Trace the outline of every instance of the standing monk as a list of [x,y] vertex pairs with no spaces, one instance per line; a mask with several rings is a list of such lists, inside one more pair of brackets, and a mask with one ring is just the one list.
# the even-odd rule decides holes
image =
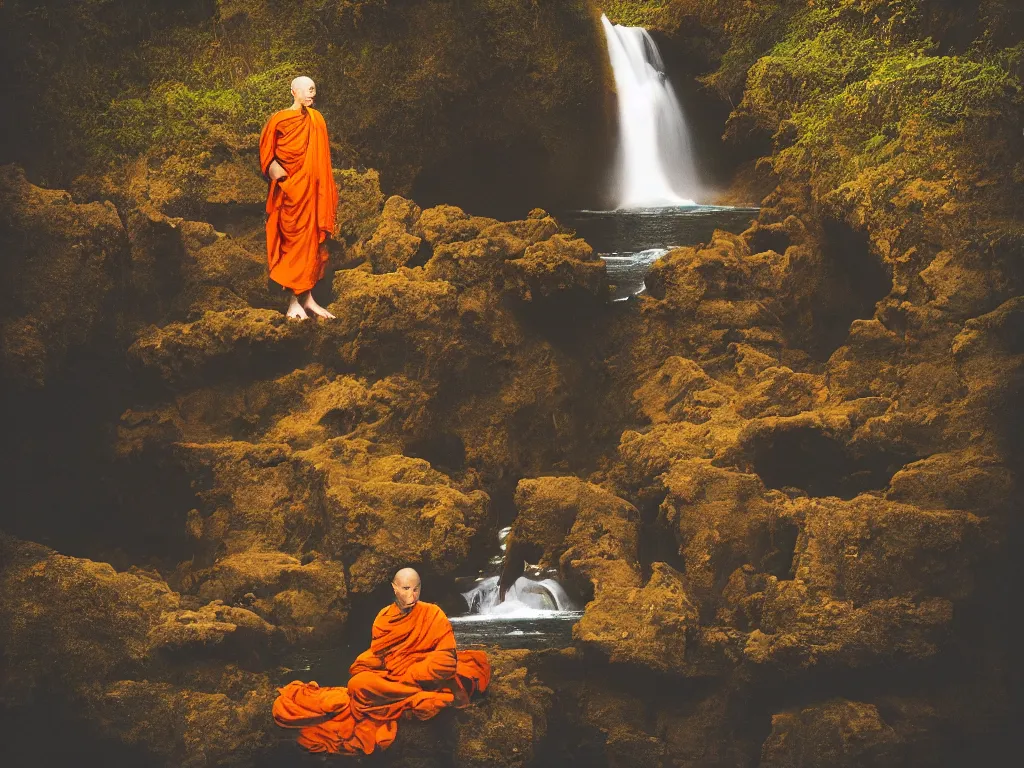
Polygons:
[[316,85],[309,77],[297,77],[291,82],[292,106],[276,113],[269,119],[261,134],[260,145],[261,170],[269,179],[266,231],[270,278],[292,292],[287,310],[287,317],[305,319],[311,314],[326,318],[335,317],[312,298],[311,290],[323,276],[327,260],[325,240],[333,232],[338,198],[331,165],[328,136],[324,118],[312,105],[316,92]]
[[301,728],[298,743],[312,752],[372,753],[376,747],[386,748],[395,740],[399,716],[427,720],[447,706],[466,707],[473,692],[486,690],[490,676],[490,665],[483,651],[458,651],[450,623],[439,606],[419,601],[420,577],[414,569],[404,568],[396,574],[392,583],[396,601],[378,613],[373,625],[370,649],[359,656],[349,669],[351,677],[347,687],[320,688],[316,682],[293,681],[281,689],[272,709],[275,721],[282,727]]

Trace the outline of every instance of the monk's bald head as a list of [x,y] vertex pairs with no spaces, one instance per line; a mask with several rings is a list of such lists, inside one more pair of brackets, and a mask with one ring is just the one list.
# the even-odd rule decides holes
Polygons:
[[401,612],[406,613],[412,609],[419,600],[421,581],[419,574],[413,568],[402,568],[395,575],[392,582],[396,604]]
[[295,105],[308,107],[312,105],[314,99],[316,94],[316,87],[314,81],[310,78],[306,76],[300,76],[293,79],[291,83],[291,92],[293,96]]

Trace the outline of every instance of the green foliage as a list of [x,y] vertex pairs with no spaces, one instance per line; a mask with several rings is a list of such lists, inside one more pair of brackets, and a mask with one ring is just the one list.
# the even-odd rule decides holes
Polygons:
[[[951,215],[959,211],[962,235],[985,220],[1008,219],[1021,213],[1021,204],[1014,192],[1014,175],[1021,169],[1017,146],[1024,116],[1024,91],[1017,75],[1021,50],[977,42],[961,54],[943,54],[935,40],[921,35],[923,4],[909,0],[834,0],[820,3],[792,22],[789,33],[750,69],[743,100],[733,117],[731,127],[757,125],[775,135],[776,151],[771,161],[780,177],[806,183],[817,202],[835,207],[834,215],[852,218],[878,231],[901,231],[912,225],[922,228],[917,237],[936,237]],[[924,216],[908,217],[910,211],[923,212]]]
[[422,168],[451,160],[471,166],[473,146],[503,148],[526,147],[538,156],[584,160],[602,123],[605,65],[596,17],[588,0],[552,4],[528,0],[416,0],[300,0],[291,4],[258,0],[138,0],[65,0],[65,17],[38,1],[16,0],[0,9],[7,24],[1,41],[10,44],[4,60],[24,62],[5,76],[7,102],[28,103],[27,119],[5,121],[8,159],[28,165],[34,179],[65,187],[78,174],[101,176],[145,158],[150,178],[175,167],[171,187],[186,177],[196,190],[227,161],[254,165],[257,136],[268,115],[291,104],[287,85],[296,74],[308,74],[318,82],[317,106],[328,120],[336,163],[379,166],[387,189],[407,192]]
[[696,55],[706,54],[701,43],[691,37],[696,34],[712,38],[715,54],[712,69],[701,81],[726,97],[738,96],[750,67],[764,52],[785,36],[791,17],[807,8],[806,0],[683,0],[616,0],[604,4],[598,0],[597,5],[604,8],[611,21],[656,30],[680,41],[689,39]]
[[138,96],[113,99],[90,134],[91,150],[97,156],[105,154],[112,158],[125,159],[150,152],[164,156],[175,153],[196,155],[222,146],[234,150],[250,149],[268,115],[287,105],[282,97],[282,83],[288,83],[299,69],[295,65],[286,62],[246,78],[237,87],[194,89],[183,83],[174,81],[162,82]]
[[648,28],[657,27],[666,8],[672,0],[609,0],[598,5],[612,23],[628,26],[638,26]]

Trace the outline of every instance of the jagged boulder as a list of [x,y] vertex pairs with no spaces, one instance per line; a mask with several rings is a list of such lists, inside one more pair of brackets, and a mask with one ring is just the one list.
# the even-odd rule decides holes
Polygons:
[[195,593],[204,602],[219,601],[230,605],[245,604],[255,613],[275,625],[309,631],[324,624],[343,625],[347,617],[348,604],[345,574],[341,563],[325,558],[314,558],[305,564],[298,558],[279,552],[248,550],[227,556],[217,561],[208,569],[191,574],[190,581],[198,585]]
[[[879,704],[836,698],[820,703],[772,715],[772,732],[763,745],[760,764],[766,768],[787,768],[803,765],[809,760],[839,767],[854,766],[901,766],[911,762],[922,764],[939,759],[938,749],[929,746],[921,736],[940,725],[941,719],[928,706],[899,707],[896,702],[886,701]],[[884,707],[888,714],[883,717],[879,707]]]
[[511,288],[520,299],[526,302],[568,298],[580,295],[602,302],[606,300],[608,293],[607,277],[604,262],[594,254],[593,250],[585,241],[562,234],[554,234],[547,239],[528,246],[522,257],[509,261],[507,265],[511,279]]
[[278,735],[267,715],[277,692],[266,675],[256,675],[229,668],[220,680],[213,683],[210,690],[197,690],[167,682],[140,680],[120,680],[105,687],[90,704],[102,730],[129,746],[144,750],[155,763],[170,766],[247,765],[270,750]]
[[0,535],[0,641],[12,665],[0,683],[0,697],[11,712],[24,707],[38,716],[64,701],[70,702],[94,729],[128,746],[140,748],[164,765],[203,766],[228,760],[242,762],[270,746],[269,709],[275,692],[266,675],[242,671],[224,660],[243,658],[249,663],[272,642],[277,631],[253,613],[216,602],[193,610],[183,607],[183,599],[162,581],[144,573],[117,572],[108,564],[60,555],[47,548]]
[[245,308],[204,312],[200,318],[191,323],[172,323],[161,327],[153,326],[140,333],[129,350],[130,358],[172,384],[181,384],[195,381],[204,374],[216,374],[218,368],[236,369],[240,366],[262,367],[270,360],[309,345],[313,329],[313,325],[289,322],[280,311]]
[[527,768],[541,758],[543,741],[548,734],[550,712],[554,704],[554,693],[528,667],[530,651],[491,651],[487,652],[492,669],[492,676],[487,695],[459,714],[456,723],[456,744],[453,753],[454,764],[459,768]]
[[362,172],[349,168],[340,169],[336,168],[333,173],[338,192],[338,205],[336,213],[336,225],[334,237],[349,246],[371,237],[379,224],[381,219],[385,198],[381,190],[378,170],[370,169]]
[[423,279],[412,271],[375,275],[360,269],[337,272],[334,281],[335,301],[328,307],[338,318],[325,328],[331,345],[330,355],[346,366],[358,365],[361,373],[366,374],[379,369],[394,371],[431,361],[439,364],[459,343],[452,331],[458,327],[455,290],[449,283]]
[[411,201],[398,196],[390,196],[385,203],[375,230],[371,236],[358,247],[358,254],[369,262],[375,273],[393,272],[399,268],[409,265],[420,249],[423,239],[417,233],[417,224],[421,214],[421,209]]
[[[208,553],[242,554],[250,550],[282,551],[297,556],[314,549],[344,565],[348,592],[368,593],[389,580],[395,569],[411,562],[420,563],[438,573],[449,573],[468,557],[469,548],[486,516],[488,497],[482,491],[460,492],[447,476],[432,469],[426,461],[398,455],[375,455],[366,439],[334,438],[307,450],[294,452],[285,444],[220,443],[184,445],[189,461],[206,468],[211,484],[200,492],[204,503],[194,516],[192,528]],[[337,588],[328,581],[311,593],[328,607],[338,600]]]
[[4,680],[3,697],[11,704],[50,682],[78,692],[98,681],[139,674],[145,667],[151,647],[150,631],[166,616],[174,614],[180,607],[180,598],[162,581],[141,574],[119,573],[108,564],[60,555],[45,547],[0,534],[0,578],[4,583],[0,596],[0,624],[6,656],[12,663]]
[[0,350],[3,379],[16,388],[40,388],[57,375],[70,355],[86,352],[90,345],[114,343],[117,332],[116,318],[121,312],[129,270],[129,249],[125,231],[116,209],[110,202],[77,204],[66,191],[42,189],[28,182],[21,168],[3,165],[0,172],[5,181],[0,192],[0,250],[7,288],[0,309]]

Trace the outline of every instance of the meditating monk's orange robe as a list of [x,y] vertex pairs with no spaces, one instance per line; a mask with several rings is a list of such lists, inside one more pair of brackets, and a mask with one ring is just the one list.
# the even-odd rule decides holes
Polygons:
[[483,651],[458,651],[451,626],[443,611],[434,604],[419,602],[404,616],[394,604],[381,611],[373,623],[371,648],[359,656],[350,668],[351,678],[347,687],[320,687],[316,682],[304,683],[295,680],[280,690],[273,707],[274,720],[282,727],[301,728],[298,743],[313,752],[372,753],[376,747],[387,748],[397,735],[397,719],[402,716],[427,720],[447,706],[466,707],[473,693],[486,690],[490,677],[490,665]]
[[309,290],[323,277],[327,256],[324,240],[334,231],[338,197],[332,171],[326,125],[322,115],[315,109],[303,107],[299,110],[285,109],[274,114],[263,129],[260,141],[261,170],[269,177],[268,168],[275,158],[289,175],[281,180],[270,180],[266,208],[268,216],[266,227],[269,270],[271,279],[298,294]]

